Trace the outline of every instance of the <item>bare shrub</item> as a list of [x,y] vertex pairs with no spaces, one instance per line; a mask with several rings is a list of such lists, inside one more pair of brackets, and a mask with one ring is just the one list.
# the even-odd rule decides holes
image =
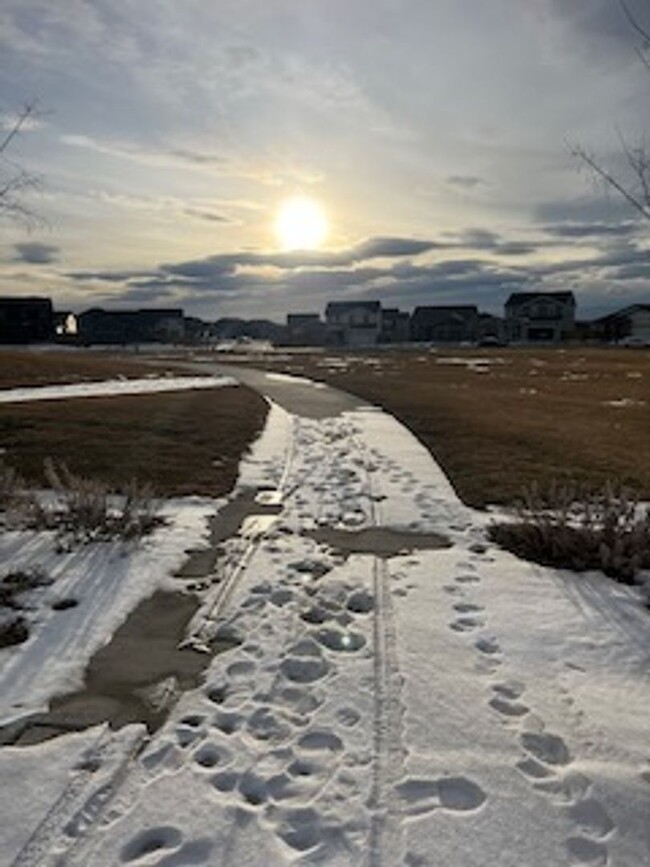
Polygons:
[[0,454],[0,509],[6,509],[12,506],[23,483],[21,478],[15,469],[6,463],[3,457]]
[[0,578],[0,607],[16,609],[22,607],[19,598],[23,594],[35,589],[51,584],[52,580],[40,567],[25,570],[21,569],[9,572]]
[[77,542],[116,538],[127,540],[138,538],[149,533],[164,521],[157,515],[158,505],[149,486],[138,484],[134,479],[121,490],[113,490],[106,484],[96,479],[89,479],[73,473],[63,462],[57,463],[49,457],[44,463],[45,476],[55,495],[55,502],[51,504],[33,498],[30,524],[39,528],[56,530],[61,537]]
[[21,616],[17,616],[8,621],[0,623],[0,648],[14,645],[22,643],[29,637],[29,630],[25,619]]
[[537,486],[532,486],[525,492],[523,500],[518,504],[516,521],[493,524],[488,531],[490,538],[498,544],[522,558],[545,565],[580,571],[596,569],[624,583],[633,583],[639,571],[650,568],[650,511],[642,509],[635,497],[628,489],[607,483],[601,490],[594,492],[575,484],[553,484],[544,492]]

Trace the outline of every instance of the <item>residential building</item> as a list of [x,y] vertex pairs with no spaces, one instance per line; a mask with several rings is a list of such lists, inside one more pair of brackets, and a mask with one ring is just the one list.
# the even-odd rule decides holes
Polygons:
[[169,308],[152,308],[132,310],[106,310],[99,308],[93,308],[80,314],[78,318],[78,329],[81,342],[88,344],[166,343],[182,342],[185,337],[185,323],[182,309]]
[[405,343],[409,341],[410,337],[410,316],[407,312],[403,312],[396,308],[384,308],[381,312],[381,329],[378,342],[392,344]]
[[325,342],[325,324],[321,319],[320,315],[316,313],[287,314],[285,344],[291,346],[322,346]]
[[501,343],[505,343],[505,324],[503,318],[487,313],[479,313],[477,327],[476,338],[479,343],[491,341]]
[[595,320],[593,326],[595,335],[601,339],[610,342],[631,338],[646,342],[650,346],[650,304],[635,304]]
[[411,339],[418,342],[445,343],[453,343],[472,342],[476,340],[479,317],[477,307],[473,305],[459,305],[457,306],[424,306],[416,307],[411,318]]
[[374,345],[378,343],[381,331],[382,316],[381,305],[379,301],[350,301],[346,302],[328,302],[325,313],[326,323],[326,339],[329,344],[349,347]]
[[6,297],[0,297],[0,343],[22,344],[49,341],[54,337],[53,307],[51,299],[44,297]]
[[556,343],[573,336],[575,329],[575,299],[572,291],[560,292],[519,292],[511,294],[505,305],[505,313],[506,335],[508,340],[516,342],[537,342]]

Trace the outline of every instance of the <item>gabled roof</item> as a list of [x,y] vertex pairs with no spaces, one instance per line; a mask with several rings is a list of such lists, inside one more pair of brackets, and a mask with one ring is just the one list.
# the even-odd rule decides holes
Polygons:
[[415,308],[412,319],[415,320],[436,321],[452,319],[460,320],[470,316],[473,317],[478,315],[478,308],[474,305],[461,305],[449,306],[441,305],[439,306],[420,306]]
[[595,322],[604,322],[611,319],[615,319],[620,317],[625,316],[637,311],[650,311],[650,304],[634,304],[605,315],[595,320]]
[[360,308],[375,312],[377,312],[381,309],[381,305],[379,301],[361,301],[328,302],[326,309],[327,313],[345,312],[346,311]]
[[518,292],[512,293],[506,302],[505,307],[519,305],[539,298],[559,301],[564,303],[569,302],[575,304],[575,298],[572,291],[547,292],[543,291],[537,292]]

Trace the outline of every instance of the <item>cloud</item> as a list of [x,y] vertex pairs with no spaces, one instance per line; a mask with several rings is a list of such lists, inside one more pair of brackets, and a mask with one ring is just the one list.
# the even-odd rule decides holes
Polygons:
[[36,242],[25,242],[13,244],[17,254],[15,261],[18,261],[29,264],[40,265],[53,263],[58,261],[60,250],[58,246]]
[[466,190],[474,189],[480,186],[486,185],[486,181],[479,177],[472,175],[451,175],[446,178],[446,183],[453,187],[457,187]]
[[562,238],[575,239],[612,237],[626,237],[637,233],[639,229],[639,223],[630,221],[615,223],[598,222],[562,222],[545,226],[543,230],[549,234]]

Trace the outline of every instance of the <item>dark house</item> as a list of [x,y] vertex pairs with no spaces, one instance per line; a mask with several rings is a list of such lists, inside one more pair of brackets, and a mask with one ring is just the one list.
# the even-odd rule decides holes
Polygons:
[[407,312],[403,312],[396,308],[384,308],[381,312],[381,329],[379,337],[379,342],[393,344],[409,342],[410,337],[410,316]]
[[50,299],[43,297],[0,297],[0,343],[21,344],[49,341],[54,335],[53,305]]
[[287,314],[285,344],[289,346],[322,346],[325,341],[325,325],[318,313],[309,313],[305,314]]
[[88,344],[166,343],[182,342],[185,337],[185,323],[182,309],[171,309],[106,310],[99,308],[93,308],[79,315],[78,320],[78,331],[81,342]]
[[509,340],[517,342],[559,342],[573,336],[575,332],[575,299],[572,291],[560,292],[523,292],[513,293],[508,299],[505,305],[505,313],[506,333]]
[[628,338],[643,340],[650,344],[650,304],[635,304],[595,320],[592,324],[592,335],[601,340],[613,342]]
[[473,342],[476,338],[479,317],[477,307],[473,305],[461,305],[457,306],[422,306],[416,308],[411,318],[411,339],[418,342],[451,343]]

